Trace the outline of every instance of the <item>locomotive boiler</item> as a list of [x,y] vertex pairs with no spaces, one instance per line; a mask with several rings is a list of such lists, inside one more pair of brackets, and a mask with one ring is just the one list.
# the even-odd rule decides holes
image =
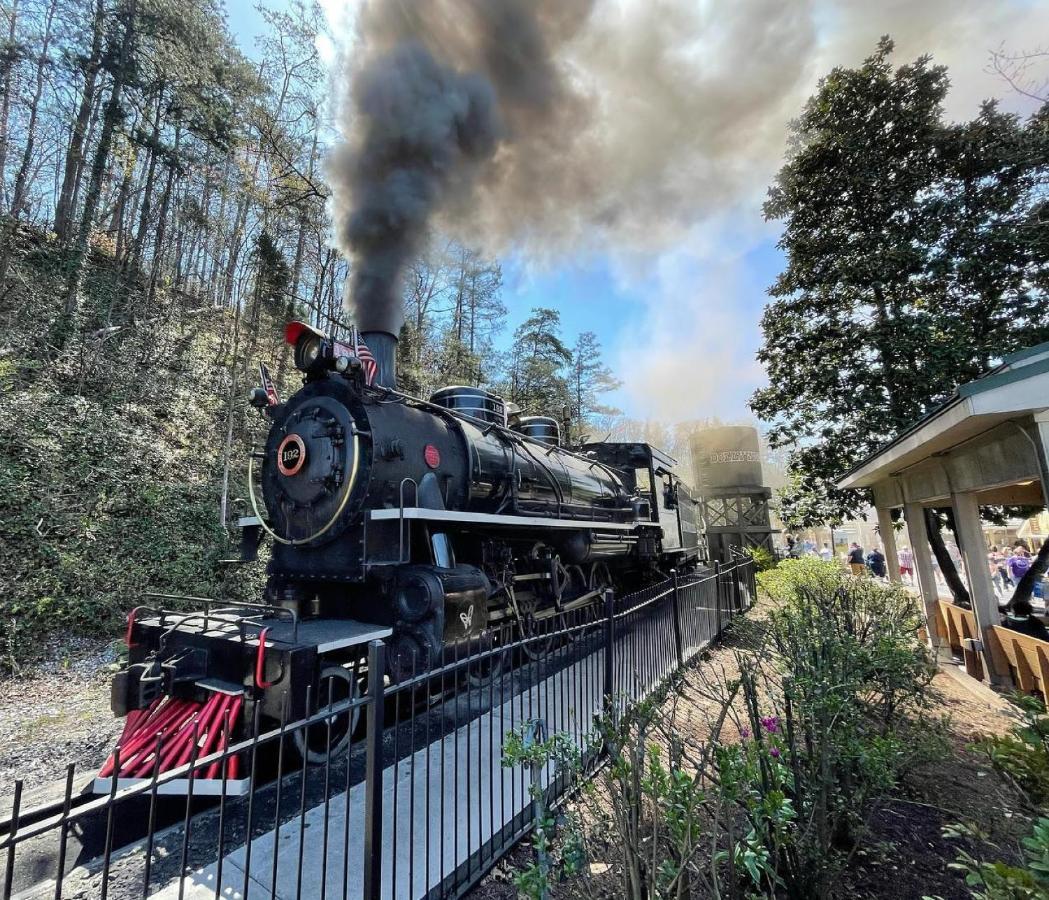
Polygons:
[[[402,680],[437,667],[448,653],[481,646],[510,631],[535,639],[554,632],[566,611],[589,603],[609,586],[634,586],[670,568],[691,568],[705,559],[698,502],[673,472],[674,460],[645,443],[593,443],[574,448],[565,446],[555,418],[523,415],[496,395],[476,387],[452,386],[421,400],[396,390],[394,335],[370,331],[345,344],[298,321],[285,329],[304,385],[283,404],[264,388],[255,389],[250,400],[268,419],[268,435],[249,460],[248,481],[254,515],[242,521],[246,559],[269,538],[266,594],[259,603],[228,606],[209,601],[197,613],[171,613],[155,603],[135,610],[128,626],[129,663],[113,682],[113,707],[118,714],[130,714],[124,740],[131,740],[177,701],[184,714],[213,722],[302,716],[357,693],[366,676]],[[320,746],[303,734],[299,748],[306,761],[320,761],[347,741],[354,724],[346,721]],[[378,636],[386,642],[387,673],[366,673],[363,666],[365,644]],[[119,768],[125,778],[145,774],[141,762]],[[185,753],[169,751],[172,766]]]

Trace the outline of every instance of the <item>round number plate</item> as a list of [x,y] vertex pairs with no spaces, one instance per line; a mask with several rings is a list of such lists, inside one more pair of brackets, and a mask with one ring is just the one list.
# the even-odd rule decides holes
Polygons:
[[287,435],[280,444],[277,451],[277,461],[278,469],[282,475],[289,476],[295,475],[304,467],[306,460],[306,446],[300,435],[294,432]]

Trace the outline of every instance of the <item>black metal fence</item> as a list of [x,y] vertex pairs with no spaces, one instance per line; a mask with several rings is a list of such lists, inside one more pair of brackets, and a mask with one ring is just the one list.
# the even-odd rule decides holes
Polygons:
[[[506,735],[540,720],[547,734],[564,733],[577,743],[590,770],[600,762],[590,743],[595,718],[612,702],[622,708],[644,697],[721,635],[729,621],[752,604],[756,591],[752,561],[742,557],[706,576],[675,576],[643,590],[559,614],[546,628],[525,636],[510,626],[483,645],[467,648],[440,667],[393,685],[369,678],[366,693],[329,705],[312,717],[261,732],[257,717],[249,737],[220,752],[201,753],[195,741],[192,759],[177,768],[131,782],[109,778],[105,794],[75,793],[76,771],[69,766],[63,794],[48,804],[23,804],[23,783],[15,782],[11,817],[0,825],[3,897],[124,897],[437,898],[462,896],[532,827],[531,772],[502,765]],[[304,770],[298,762],[303,745],[323,748],[348,733],[339,752]],[[368,671],[385,672],[385,646],[377,640],[368,647]],[[536,774],[551,801],[568,788],[548,770]]]

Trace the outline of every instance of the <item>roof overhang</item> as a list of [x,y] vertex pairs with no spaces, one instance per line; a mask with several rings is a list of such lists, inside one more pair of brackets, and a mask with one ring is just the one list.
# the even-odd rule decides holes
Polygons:
[[961,386],[955,397],[902,433],[885,447],[860,463],[836,482],[840,489],[868,488],[889,477],[930,458],[944,455],[960,444],[969,441],[1007,421],[1020,419],[1049,409],[1049,345],[1040,345],[1009,357],[1004,365],[985,377]]

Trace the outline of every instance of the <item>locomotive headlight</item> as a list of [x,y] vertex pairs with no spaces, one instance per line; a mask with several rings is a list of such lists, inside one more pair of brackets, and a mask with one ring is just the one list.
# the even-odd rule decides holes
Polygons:
[[312,369],[317,363],[321,355],[322,349],[322,339],[318,336],[305,336],[296,347],[296,367],[304,371]]
[[322,332],[304,323],[295,321],[288,324],[285,329],[285,340],[294,347],[294,361],[297,368],[305,372],[317,372],[332,365],[333,359],[333,346],[331,340]]

